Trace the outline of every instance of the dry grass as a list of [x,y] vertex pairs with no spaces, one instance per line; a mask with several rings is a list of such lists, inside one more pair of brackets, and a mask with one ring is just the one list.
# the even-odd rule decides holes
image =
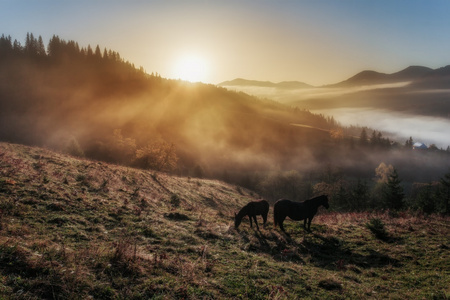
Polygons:
[[[259,232],[250,228],[246,218],[238,231],[233,228],[233,212],[254,198],[252,192],[218,181],[187,178],[77,159],[37,148],[0,143],[0,299],[76,299],[92,297],[96,299],[126,298],[131,299],[166,298],[203,299],[229,298],[248,299],[336,298],[449,298],[449,246],[450,222],[448,217],[432,216],[428,217],[406,213],[397,216],[387,213],[321,213],[313,220],[312,233],[303,232],[300,222],[286,221],[287,235],[273,228],[271,222]],[[383,224],[387,239],[379,239],[366,225],[376,218]]]

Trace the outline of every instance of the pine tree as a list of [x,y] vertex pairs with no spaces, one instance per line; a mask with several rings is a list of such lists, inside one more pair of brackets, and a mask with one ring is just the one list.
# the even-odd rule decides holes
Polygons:
[[370,144],[374,146],[376,146],[379,142],[376,131],[374,130],[372,133],[370,140]]
[[351,194],[351,209],[356,210],[360,210],[364,209],[367,205],[368,203],[369,193],[369,189],[366,183],[367,182],[361,181],[363,180],[358,179],[356,186],[353,190]]
[[95,53],[94,54],[96,58],[101,59],[102,57],[101,51],[99,45],[97,45],[95,49]]
[[413,149],[412,148],[414,142],[411,136],[405,143],[405,147],[409,149]]
[[388,208],[394,210],[400,210],[403,206],[403,200],[404,198],[403,187],[400,185],[401,181],[398,174],[396,169],[394,168],[393,172],[389,176],[383,194],[385,203]]
[[444,194],[444,200],[445,212],[447,215],[450,214],[450,208],[449,204],[450,200],[450,173],[446,173],[443,178],[442,177],[440,182],[444,188],[444,190],[447,192],[445,193]]
[[360,135],[360,145],[364,145],[363,146],[367,145],[368,141],[368,136],[365,128],[363,128]]
[[2,34],[1,38],[0,39],[0,55],[3,54],[8,54],[12,52],[13,51],[13,47],[11,39],[11,36],[6,37]]
[[93,51],[90,45],[88,45],[87,50],[87,55],[88,57],[92,57],[93,55]]
[[44,56],[46,55],[46,51],[42,37],[43,36],[39,36],[37,41],[37,45],[36,54],[40,56]]
[[58,36],[54,35],[53,36],[50,40],[47,47],[48,51],[48,55],[52,57],[56,57],[60,55],[61,55],[61,51],[62,43],[61,39]]
[[18,53],[22,53],[23,49],[23,48],[19,41],[16,40],[18,39],[15,39],[13,45],[13,50],[16,54]]
[[25,45],[25,52],[29,55],[37,55],[38,49],[38,42],[34,37],[33,33],[27,33]]

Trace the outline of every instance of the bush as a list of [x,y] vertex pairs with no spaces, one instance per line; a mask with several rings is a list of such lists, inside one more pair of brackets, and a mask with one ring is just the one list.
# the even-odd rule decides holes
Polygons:
[[372,218],[367,224],[366,222],[366,227],[373,233],[374,233],[377,238],[384,240],[388,238],[388,234],[385,228],[385,226],[381,219],[377,218]]
[[170,204],[174,207],[179,207],[181,202],[181,200],[177,194],[172,194],[170,200]]

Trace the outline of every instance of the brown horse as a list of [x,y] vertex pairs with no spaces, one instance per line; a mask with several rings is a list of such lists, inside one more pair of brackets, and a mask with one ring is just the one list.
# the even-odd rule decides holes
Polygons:
[[255,201],[251,201],[241,209],[237,214],[235,212],[235,228],[237,229],[239,226],[242,220],[245,216],[248,216],[250,221],[250,225],[252,228],[252,217],[254,221],[258,230],[259,230],[259,228],[256,217],[257,215],[261,215],[263,219],[263,225],[265,225],[267,220],[267,217],[269,209],[269,203],[265,200],[259,200]]
[[[289,200],[285,199],[281,199],[276,202],[274,206],[274,226],[275,228],[278,224],[283,232],[285,231],[283,223],[286,217],[288,217],[296,221],[304,220],[304,230],[310,231],[311,222],[318,210],[318,207],[322,205],[323,206],[328,209],[329,208],[328,199],[327,195],[323,195],[307,200],[303,202],[296,202]],[[306,228],[306,224],[308,221],[308,228]]]

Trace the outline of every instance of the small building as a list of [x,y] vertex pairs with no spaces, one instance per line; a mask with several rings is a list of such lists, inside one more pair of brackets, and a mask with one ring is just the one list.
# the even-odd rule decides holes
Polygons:
[[427,150],[428,148],[425,144],[420,142],[417,142],[413,144],[413,149],[416,150]]

